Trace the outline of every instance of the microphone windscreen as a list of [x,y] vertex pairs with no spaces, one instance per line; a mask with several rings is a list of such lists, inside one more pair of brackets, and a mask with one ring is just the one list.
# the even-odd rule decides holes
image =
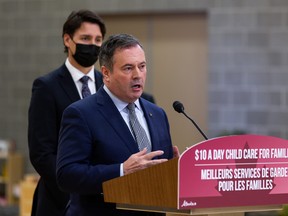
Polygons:
[[175,101],[173,104],[173,106],[174,110],[178,112],[178,113],[182,113],[184,111],[184,107],[182,103],[178,101]]

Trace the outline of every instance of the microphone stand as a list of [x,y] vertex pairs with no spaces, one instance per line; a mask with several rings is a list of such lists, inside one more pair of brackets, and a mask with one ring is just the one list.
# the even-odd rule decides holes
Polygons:
[[182,112],[194,125],[206,140],[208,140],[207,136],[206,136],[203,132],[195,122],[193,119],[191,119],[182,109]]

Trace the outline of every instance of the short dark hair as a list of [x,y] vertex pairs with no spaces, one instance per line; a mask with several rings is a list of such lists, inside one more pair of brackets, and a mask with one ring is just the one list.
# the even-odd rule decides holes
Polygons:
[[138,44],[143,50],[143,47],[139,41],[138,39],[131,35],[127,34],[114,34],[116,35],[111,35],[102,45],[100,49],[99,58],[99,62],[100,66],[105,66],[110,70],[114,69],[113,68],[113,59],[115,51],[119,49],[123,49],[137,46]]
[[[84,22],[88,22],[96,24],[98,24],[103,37],[103,39],[106,33],[106,27],[104,22],[102,18],[100,17],[95,13],[89,10],[87,10],[81,9],[83,10],[75,11],[71,12],[63,26],[62,37],[63,38],[65,33],[73,37],[76,30],[80,28],[82,23]],[[68,48],[64,45],[64,52],[68,52]]]

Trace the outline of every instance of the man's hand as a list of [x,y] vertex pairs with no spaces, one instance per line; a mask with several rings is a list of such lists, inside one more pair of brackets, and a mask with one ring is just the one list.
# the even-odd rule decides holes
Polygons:
[[147,153],[147,149],[145,147],[143,150],[130,156],[123,164],[123,167],[124,175],[126,175],[142,169],[144,169],[151,166],[162,163],[167,161],[167,159],[156,159],[152,160],[154,157],[161,156],[164,152],[160,150]]

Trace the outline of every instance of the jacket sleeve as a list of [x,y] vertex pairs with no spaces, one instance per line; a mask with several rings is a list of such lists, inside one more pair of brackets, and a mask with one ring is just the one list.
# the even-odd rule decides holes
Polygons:
[[33,84],[32,91],[32,95],[29,109],[28,118],[28,140],[30,159],[32,164],[36,170],[41,176],[47,180],[56,184],[56,176],[55,172],[56,168],[56,155],[57,151],[58,139],[59,124],[57,121],[57,112],[54,98],[52,93],[43,80],[39,79],[36,79]]
[[64,111],[62,120],[59,138],[59,142],[57,160],[57,181],[59,186],[63,191],[71,193],[88,194],[98,194],[102,193],[102,183],[107,180],[121,176],[120,175],[120,163],[106,164],[93,163],[92,155],[94,142],[93,142],[92,133],[87,123],[87,120],[78,109],[73,106],[70,106]]

